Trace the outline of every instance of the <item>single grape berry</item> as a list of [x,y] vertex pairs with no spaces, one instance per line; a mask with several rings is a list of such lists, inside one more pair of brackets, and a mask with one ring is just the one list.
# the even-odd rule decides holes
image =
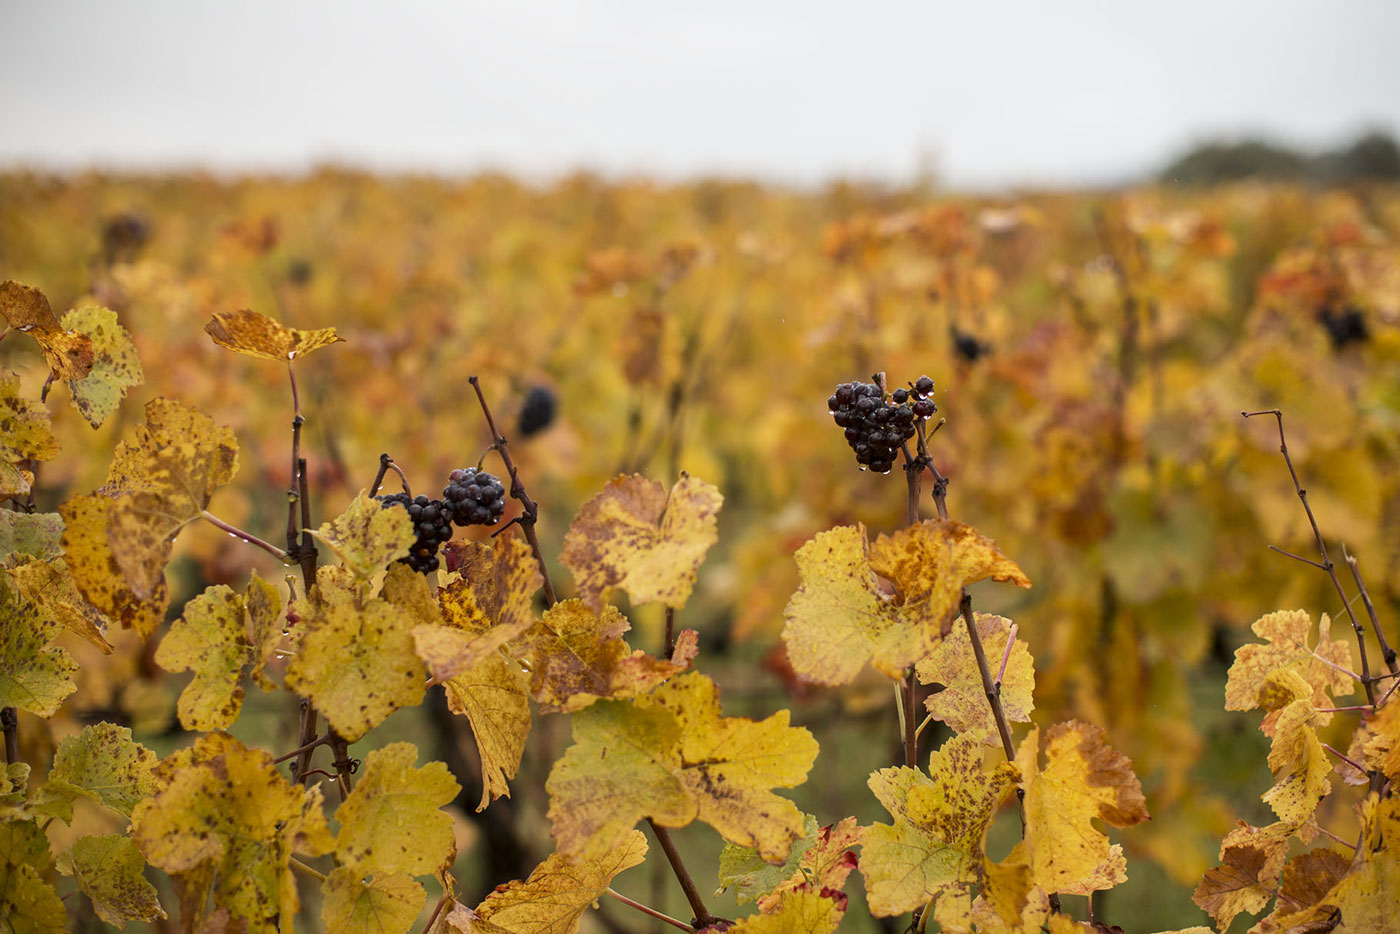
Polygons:
[[499,521],[504,511],[506,492],[502,482],[492,474],[473,468],[460,468],[449,473],[449,481],[443,492],[443,504],[451,522],[459,526],[474,525],[494,525]]
[[557,410],[557,400],[555,394],[547,387],[540,385],[530,387],[521,410],[518,423],[519,434],[523,437],[529,437],[547,428],[554,420]]
[[1353,306],[1336,313],[1328,308],[1321,309],[1317,314],[1317,318],[1327,332],[1335,350],[1340,350],[1352,343],[1364,343],[1370,338],[1369,329],[1361,311]]
[[915,393],[921,396],[926,396],[932,393],[934,389],[934,381],[926,375],[918,377],[914,384],[914,389]]
[[452,537],[452,527],[448,511],[442,501],[429,499],[422,495],[411,499],[406,492],[376,496],[382,508],[403,508],[413,521],[416,538],[407,557],[402,559],[416,572],[426,574],[437,570],[439,566],[438,549]]

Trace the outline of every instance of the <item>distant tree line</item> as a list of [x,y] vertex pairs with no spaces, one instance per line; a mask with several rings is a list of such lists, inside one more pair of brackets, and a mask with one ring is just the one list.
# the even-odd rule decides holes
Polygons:
[[1160,173],[1163,182],[1186,184],[1207,184],[1252,178],[1305,181],[1319,183],[1341,183],[1371,180],[1400,180],[1400,147],[1389,133],[1374,131],[1364,134],[1348,145],[1316,153],[1311,153],[1260,138],[1249,138],[1233,142],[1213,142],[1199,145],[1177,158]]

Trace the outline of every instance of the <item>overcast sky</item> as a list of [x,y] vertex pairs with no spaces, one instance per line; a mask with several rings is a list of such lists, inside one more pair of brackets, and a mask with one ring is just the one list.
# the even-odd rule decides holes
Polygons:
[[905,180],[926,164],[951,185],[1113,181],[1151,170],[1193,141],[1259,131],[1305,147],[1336,144],[1365,128],[1400,129],[1400,3],[1393,0],[1173,0],[1166,2],[1061,0],[826,3],[815,0],[632,0],[481,2],[111,2],[0,0],[0,165],[300,170],[329,159],[373,168],[460,172],[493,167],[541,178],[581,167],[668,178],[724,173],[806,184],[839,175]]

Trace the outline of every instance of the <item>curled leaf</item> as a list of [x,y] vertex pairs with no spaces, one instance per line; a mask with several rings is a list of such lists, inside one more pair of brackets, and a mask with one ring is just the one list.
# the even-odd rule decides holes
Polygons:
[[204,329],[217,344],[230,350],[250,356],[287,362],[342,340],[333,328],[302,330],[287,327],[264,315],[246,309],[228,313],[215,313]]

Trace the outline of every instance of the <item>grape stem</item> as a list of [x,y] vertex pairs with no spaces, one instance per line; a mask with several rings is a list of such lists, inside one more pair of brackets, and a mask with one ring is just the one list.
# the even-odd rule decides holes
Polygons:
[[538,517],[538,503],[529,496],[518,475],[518,471],[509,453],[506,438],[499,432],[480,385],[479,376],[473,375],[468,379],[475,391],[492,436],[493,446],[503,461],[511,480],[510,494],[522,504],[522,515],[518,521],[540,567],[547,604],[552,607],[558,600],[551,581],[535,528]]
[[13,706],[0,707],[0,726],[3,730],[6,762],[11,765],[19,762],[19,741],[17,707]]
[[649,916],[654,919],[685,931],[690,932],[694,930],[690,925],[625,896],[609,887],[605,892],[616,900]]

